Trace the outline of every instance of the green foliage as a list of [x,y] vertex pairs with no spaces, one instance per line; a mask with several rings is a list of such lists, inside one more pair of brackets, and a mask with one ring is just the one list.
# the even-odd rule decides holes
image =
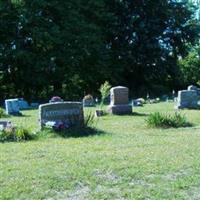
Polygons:
[[0,118],[8,117],[8,115],[6,114],[4,109],[2,108],[0,108]]
[[14,142],[14,141],[18,142],[22,141],[26,141],[34,139],[34,135],[28,130],[22,127],[15,128],[9,127],[11,128],[6,128],[6,129],[0,132],[0,142]]
[[191,126],[191,124],[186,120],[185,116],[183,116],[179,113],[177,113],[177,112],[173,115],[162,114],[158,112],[154,112],[156,113],[151,113],[148,117],[146,121],[148,125],[148,126],[158,128],[175,128]]
[[171,90],[176,88],[178,83],[177,78],[179,72],[177,61],[180,56],[185,57],[188,52],[188,46],[195,44],[198,38],[199,30],[199,22],[193,18],[195,10],[184,1],[164,0],[151,0],[137,1],[127,0],[121,1],[109,0],[97,0],[93,1],[75,0],[62,1],[52,0],[14,0],[10,1],[2,0],[0,3],[0,47],[0,94],[1,98],[9,97],[19,95],[24,97],[28,100],[45,99],[55,95],[61,96],[66,99],[82,99],[83,94],[88,93],[96,94],[100,83],[105,80],[109,80],[113,84],[117,85],[121,83],[126,84],[134,93],[139,93],[143,87],[145,94],[148,89],[154,90],[155,86],[166,86]]
[[105,100],[109,95],[109,91],[110,93],[111,86],[108,81],[105,81],[104,84],[101,85],[99,90],[101,94],[101,106],[103,106]]
[[186,85],[195,84],[199,84],[200,80],[200,46],[198,46],[190,52],[188,56],[187,56],[179,62],[180,67],[182,74],[183,80],[185,84]]

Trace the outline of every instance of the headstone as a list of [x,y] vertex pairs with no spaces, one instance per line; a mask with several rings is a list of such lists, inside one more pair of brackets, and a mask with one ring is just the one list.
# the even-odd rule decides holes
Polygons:
[[11,115],[20,115],[20,112],[18,99],[9,99],[5,100],[5,102],[6,114]]
[[0,121],[0,131],[3,131],[4,129],[12,127],[12,125],[10,121]]
[[55,96],[50,99],[52,100],[49,100],[49,104],[50,103],[63,102],[63,99],[62,98],[58,96]]
[[110,100],[111,98],[110,104],[108,108],[108,111],[113,114],[131,114],[132,112],[132,107],[133,106],[129,105],[129,89],[126,87],[119,86],[111,88],[110,93]]
[[22,110],[29,109],[29,107],[28,102],[23,99],[24,98],[20,98],[18,99],[19,109]]
[[143,105],[145,102],[146,101],[142,98],[138,98],[140,99],[136,99],[132,101],[132,106],[136,106],[135,107],[139,106],[143,106]]
[[86,95],[83,99],[83,106],[86,107],[91,107],[95,106],[95,103],[93,97],[90,95]]
[[194,90],[183,90],[178,92],[177,105],[175,108],[180,109],[187,108],[191,109],[195,109],[199,108],[198,102],[199,98],[197,92]]
[[39,103],[31,103],[30,106],[32,108],[38,108],[39,107]]
[[188,85],[188,90],[191,91],[192,90],[196,91],[199,98],[200,100],[200,88],[196,87],[198,86],[191,85],[189,87]]
[[59,102],[57,103],[52,103],[44,104],[39,106],[39,119],[41,128],[44,127],[47,122],[54,122],[58,123],[62,122],[64,124],[69,127],[74,126],[80,126],[84,123],[83,107],[82,103],[78,102]]
[[192,85],[188,86],[188,88],[189,92],[191,90],[198,90],[198,87],[194,86],[195,85]]

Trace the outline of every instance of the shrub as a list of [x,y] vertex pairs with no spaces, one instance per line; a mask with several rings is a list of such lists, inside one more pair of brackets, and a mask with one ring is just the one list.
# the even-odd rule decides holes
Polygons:
[[8,115],[6,114],[4,109],[0,108],[0,118],[8,117]]
[[160,112],[157,112],[150,114],[148,118],[147,117],[147,122],[148,126],[152,127],[169,128],[175,128],[191,126],[191,124],[186,120],[185,116],[181,115],[181,114],[176,112],[174,115],[164,114],[158,113]]
[[0,142],[8,142],[17,141],[17,142],[21,141],[25,141],[34,139],[34,135],[28,130],[24,128],[20,127],[18,128],[10,127],[8,128],[7,128],[0,132]]

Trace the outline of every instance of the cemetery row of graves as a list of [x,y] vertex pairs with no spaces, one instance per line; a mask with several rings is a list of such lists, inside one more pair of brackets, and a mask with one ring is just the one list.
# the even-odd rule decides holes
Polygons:
[[[107,86],[107,94],[103,95],[103,99],[109,95],[110,101],[108,105],[96,104],[91,95],[87,95],[82,102],[66,102],[59,97],[52,97],[48,103],[32,106],[22,99],[9,99],[5,101],[5,116],[1,119],[0,146],[0,186],[0,200],[10,199],[59,199],[85,199],[89,200],[102,199],[200,199],[199,188],[200,165],[199,156],[200,151],[199,128],[200,120],[199,109],[199,88],[190,85],[186,90],[179,91],[177,97],[170,98],[163,102],[158,99],[135,99],[130,104],[129,89],[121,86],[111,88]],[[25,142],[23,140],[35,140]],[[6,142],[8,141],[19,141],[17,142]]]
[[[198,109],[179,109],[178,111],[173,107],[178,105],[178,99],[175,101],[161,102],[157,103],[151,99],[141,106],[142,99],[138,99],[134,104],[132,114],[122,115],[109,114],[94,118],[96,123],[94,123],[95,130],[92,136],[76,137],[63,137],[60,132],[45,130],[39,133],[41,137],[33,141],[21,142],[8,142],[0,143],[0,150],[1,154],[0,159],[0,183],[1,187],[0,199],[28,199],[32,200],[39,199],[85,199],[89,200],[102,199],[199,199],[199,193],[200,159],[199,161],[200,147],[199,132],[200,117]],[[174,117],[176,112],[185,115],[186,119],[194,125],[191,127],[185,128],[154,128],[147,126],[146,120],[153,114],[170,115]],[[32,109],[30,110],[20,110],[22,116],[12,116],[0,120],[11,121],[13,125],[26,127],[37,132],[40,127],[38,109]],[[84,118],[91,112],[93,113],[97,110],[112,110],[112,105],[105,105],[101,107],[97,104],[96,107],[84,107]],[[52,113],[57,116],[58,112],[50,111],[45,110],[44,117],[50,117]],[[52,107],[53,105],[65,103],[64,101],[57,103],[51,103]],[[42,109],[46,109],[46,104],[44,104]],[[140,101],[139,106],[135,104]],[[157,120],[160,116],[155,116]]]
[[[160,98],[154,99],[146,99],[141,98],[134,100],[130,103],[129,98],[129,88],[121,86],[112,87],[106,82],[102,87],[104,90],[102,93],[102,100],[101,104],[95,105],[95,101],[91,95],[84,96],[83,102],[74,102],[65,101],[57,96],[51,98],[48,103],[43,104],[33,103],[29,105],[23,98],[15,99],[9,99],[5,100],[5,105],[6,113],[2,115],[5,119],[0,121],[1,137],[1,141],[24,140],[34,139],[42,130],[48,130],[62,133],[62,135],[78,136],[90,135],[92,130],[94,135],[97,131],[92,123],[96,120],[93,118],[99,118],[109,114],[109,116],[116,115],[128,115],[133,116],[139,114],[134,112],[135,107],[140,107],[147,103],[156,103],[160,102]],[[163,128],[174,128],[192,126],[192,123],[188,122],[186,118],[177,111],[179,109],[198,109],[199,105],[198,102],[200,98],[200,89],[192,85],[186,90],[178,91],[178,97],[173,96],[171,100],[174,104],[174,115],[161,114],[160,112],[151,112],[146,121],[147,126]],[[28,130],[26,126],[16,125],[9,120],[14,116],[17,118],[23,118],[22,110],[30,110],[35,109],[38,114],[38,122],[35,122],[37,127],[36,133],[32,134],[33,130]],[[108,106],[103,105],[104,101],[109,95],[110,101]],[[96,109],[87,109],[85,113],[84,112],[87,107],[92,107]],[[168,97],[166,100],[169,101]]]

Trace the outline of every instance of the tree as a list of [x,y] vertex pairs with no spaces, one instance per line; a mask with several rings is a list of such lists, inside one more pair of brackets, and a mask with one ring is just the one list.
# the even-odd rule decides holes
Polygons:
[[188,56],[187,56],[179,62],[180,68],[182,73],[183,81],[184,85],[187,86],[192,84],[196,85],[200,85],[200,46],[198,46],[190,52]]
[[148,89],[154,89],[154,85],[168,87],[178,87],[177,78],[179,71],[177,64],[178,57],[187,55],[188,51],[188,44],[195,44],[199,35],[199,22],[193,18],[194,8],[190,6],[184,1],[180,2],[171,0],[134,0],[136,1],[128,0],[113,0],[111,1],[107,1],[107,4],[114,13],[116,20],[112,29],[112,33],[108,40],[116,60],[118,61],[118,65],[121,65],[123,70],[121,74],[121,81],[135,92],[139,93],[142,87]]

